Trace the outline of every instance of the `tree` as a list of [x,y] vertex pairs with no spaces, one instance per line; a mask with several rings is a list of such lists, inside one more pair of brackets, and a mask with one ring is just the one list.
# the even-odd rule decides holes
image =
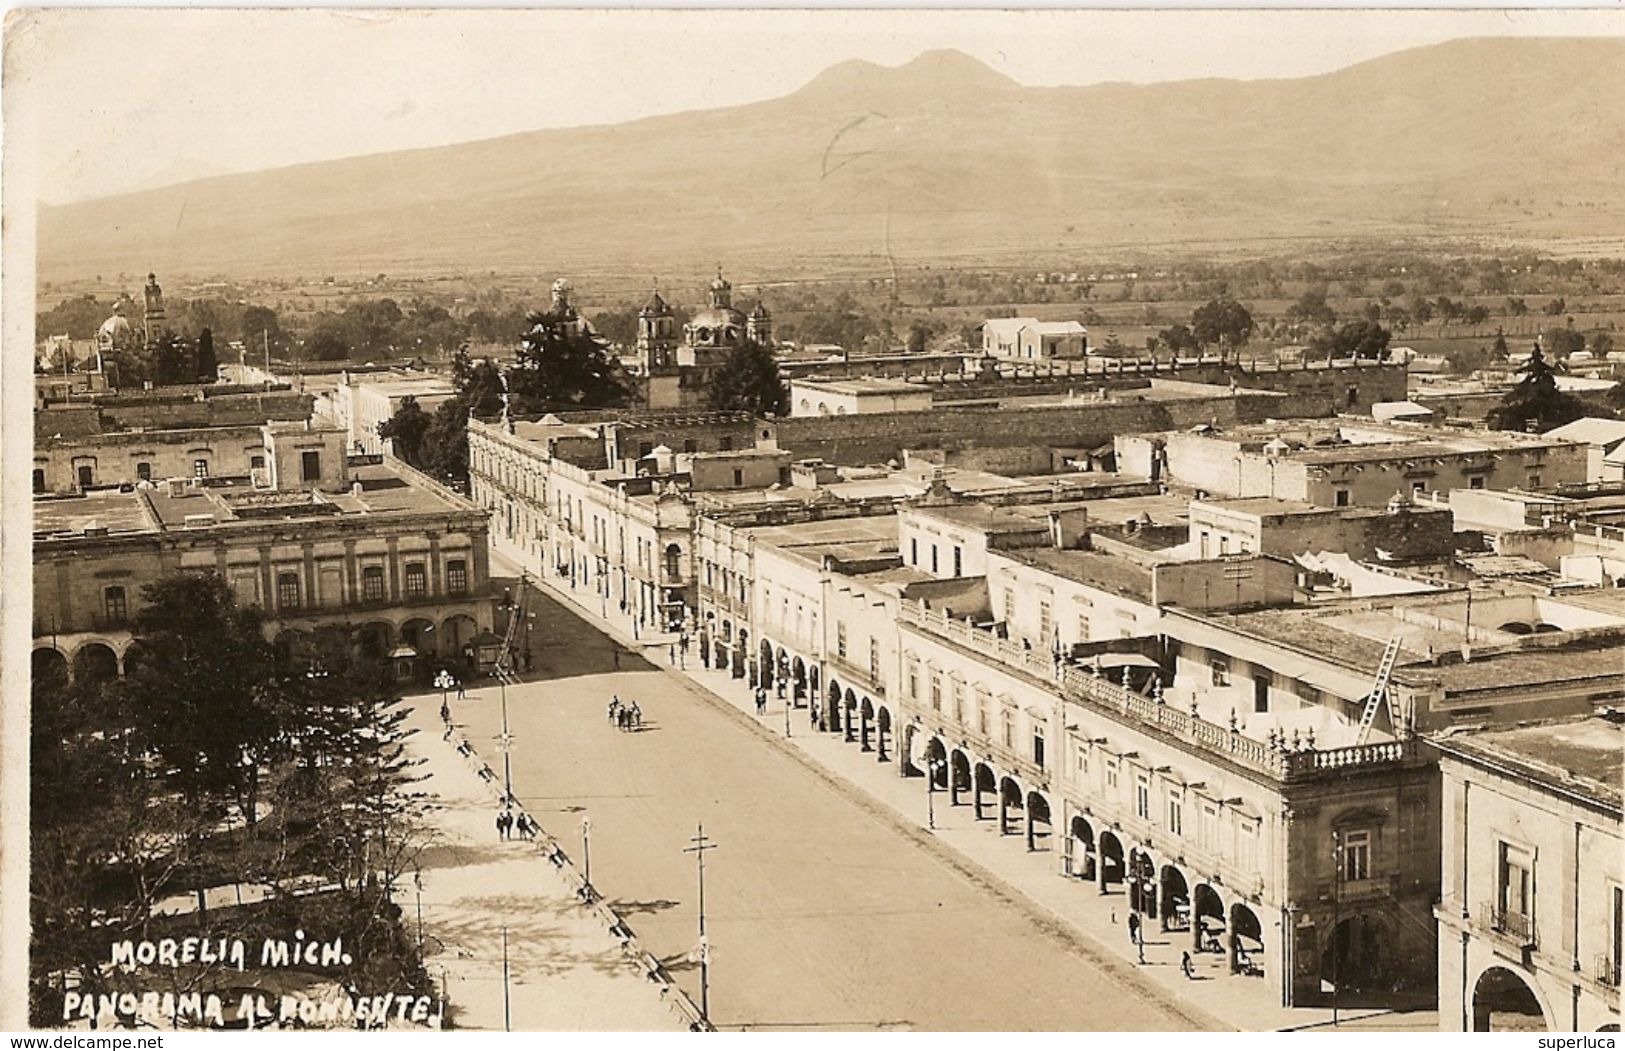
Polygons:
[[1167,348],[1175,355],[1185,352],[1197,352],[1200,347],[1200,342],[1190,327],[1182,323],[1176,323],[1159,331],[1157,338],[1160,345]]
[[424,438],[431,425],[431,417],[422,411],[415,397],[407,395],[391,418],[378,424],[379,437],[390,442],[395,455],[413,467],[421,469]]
[[533,312],[527,319],[528,328],[521,340],[517,363],[506,376],[512,399],[511,413],[533,413],[585,407],[620,407],[630,395],[617,363],[608,356],[606,344],[572,321],[549,312]]
[[1311,345],[1312,352],[1332,358],[1387,360],[1390,331],[1378,324],[1365,319],[1344,324],[1334,332],[1330,332],[1318,337]]
[[1506,361],[1510,353],[1507,341],[1502,331],[1498,328],[1495,342],[1492,347],[1492,358],[1496,361]]
[[710,409],[722,411],[746,411],[759,415],[786,415],[789,410],[789,394],[773,352],[749,339],[734,348],[725,363],[713,374],[707,396]]
[[1559,316],[1564,314],[1566,310],[1566,300],[1562,297],[1556,297],[1548,302],[1542,309],[1544,313],[1550,316]]
[[1523,298],[1517,297],[1509,297],[1506,304],[1507,312],[1514,317],[1524,317],[1528,312],[1528,307],[1526,302]]
[[1541,345],[1554,361],[1561,361],[1586,348],[1586,337],[1581,333],[1569,327],[1553,327],[1544,332]]
[[196,368],[189,348],[181,337],[167,332],[148,350],[150,372],[157,385],[174,385],[192,382],[196,377]]
[[1543,432],[1586,416],[1586,409],[1578,399],[1557,389],[1554,372],[1537,343],[1526,364],[1523,377],[1516,386],[1503,397],[1502,403],[1488,414],[1488,424],[1492,429]]
[[1337,316],[1336,312],[1327,302],[1327,290],[1324,286],[1305,290],[1297,301],[1290,305],[1285,313],[1289,323],[1328,326],[1336,322]]
[[1222,355],[1227,357],[1229,350],[1246,344],[1254,328],[1253,318],[1248,309],[1235,300],[1228,297],[1221,297],[1212,300],[1195,310],[1192,317],[1191,329],[1202,345],[1220,344]]
[[351,349],[345,329],[341,321],[330,315],[318,321],[304,342],[304,353],[307,358],[318,361],[337,361],[349,359]]
[[195,350],[195,374],[198,381],[204,383],[215,383],[219,378],[219,366],[214,346],[212,329],[205,327],[200,332],[197,338]]

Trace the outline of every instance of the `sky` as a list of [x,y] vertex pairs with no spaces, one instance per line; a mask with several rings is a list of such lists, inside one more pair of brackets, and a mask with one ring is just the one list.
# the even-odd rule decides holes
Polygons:
[[392,150],[432,146],[545,128],[613,123],[650,115],[741,104],[790,93],[838,61],[858,58],[895,66],[930,48],[957,48],[1026,85],[1149,82],[1207,77],[1276,78],[1316,75],[1390,52],[1460,37],[1499,35],[1625,35],[1625,11],[925,11],[771,11],[169,10],[102,9],[37,11],[9,23],[5,51],[6,119],[26,147],[42,200],[52,203],[138,190],[197,177]]

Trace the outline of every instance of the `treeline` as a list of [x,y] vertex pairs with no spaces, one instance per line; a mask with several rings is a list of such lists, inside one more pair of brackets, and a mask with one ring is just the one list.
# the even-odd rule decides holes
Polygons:
[[[342,938],[349,959],[327,977],[363,992],[429,993],[430,984],[394,899],[426,844],[421,776],[405,752],[404,712],[384,663],[362,658],[346,627],[318,630],[303,654],[267,642],[264,615],[258,608],[240,607],[218,574],[172,575],[144,588],[122,680],[83,665],[70,685],[63,665],[34,664],[30,750],[30,1018],[38,1028],[61,1025],[64,992],[120,993],[171,981],[202,989],[241,983],[236,973],[203,966],[159,974],[124,973],[109,965],[112,942],[195,935],[258,942],[303,930],[312,942]],[[266,888],[271,896],[257,907],[219,907],[208,890]],[[175,907],[177,895],[192,900],[191,909]]]

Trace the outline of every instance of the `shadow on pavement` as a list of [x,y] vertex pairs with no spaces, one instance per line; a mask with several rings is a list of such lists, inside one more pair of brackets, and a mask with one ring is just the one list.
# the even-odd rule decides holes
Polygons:
[[658,913],[674,908],[681,904],[679,901],[669,899],[637,900],[624,900],[619,899],[606,902],[610,909],[623,916]]

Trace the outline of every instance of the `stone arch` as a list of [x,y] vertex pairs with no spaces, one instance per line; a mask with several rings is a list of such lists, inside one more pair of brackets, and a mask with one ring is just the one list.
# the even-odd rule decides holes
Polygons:
[[[737,645],[734,651],[734,659],[731,673],[733,678],[747,678],[747,664],[749,660],[749,632],[741,626],[738,631]],[[754,673],[749,676],[754,681]]]
[[437,652],[436,627],[432,621],[421,617],[407,618],[400,626],[400,638],[402,643],[413,648],[423,657],[433,657]]
[[991,766],[983,762],[977,762],[974,767],[972,784],[973,804],[976,820],[982,820],[984,815],[983,793],[998,793],[998,779]]
[[75,650],[72,662],[72,677],[77,682],[105,682],[117,679],[121,673],[121,663],[113,646],[105,642],[91,641],[82,644]]
[[1071,841],[1072,874],[1086,880],[1097,878],[1098,850],[1094,828],[1088,817],[1081,814],[1072,816],[1068,831]]
[[827,729],[833,732],[841,732],[843,724],[843,693],[842,688],[838,680],[830,679],[828,685],[827,716]]
[[474,618],[466,614],[456,614],[444,619],[439,630],[440,656],[449,661],[463,661],[465,669],[472,670],[475,666],[475,655],[472,649],[472,641],[478,634],[478,625]]
[[34,649],[31,656],[31,668],[32,686],[34,690],[60,688],[66,686],[69,680],[69,663],[65,655],[54,646],[41,646]]
[[1381,989],[1390,986],[1389,978],[1393,969],[1392,944],[1386,920],[1372,912],[1356,912],[1341,917],[1336,925],[1328,931],[1321,944],[1320,976],[1324,981],[1332,982],[1341,990]]
[[1001,836],[1007,833],[1007,820],[1012,809],[1019,811],[1025,818],[1025,793],[1022,785],[1014,776],[1006,775],[1000,778],[998,786],[999,812],[999,832]]
[[808,695],[809,682],[806,663],[798,655],[791,659],[790,670],[790,677],[792,685],[792,696],[798,707]]
[[890,709],[882,705],[878,709],[876,717],[876,739],[877,761],[882,762],[887,762],[889,758],[887,749],[893,728],[893,721]]
[[772,645],[766,638],[760,640],[758,658],[758,686],[763,689],[772,690],[776,669],[776,662]]
[[1184,874],[1175,864],[1163,864],[1159,876],[1159,886],[1160,918],[1163,930],[1187,930],[1191,922],[1191,894],[1188,882]]
[[1494,964],[1482,971],[1474,983],[1471,1003],[1472,1031],[1547,1031],[1551,1029],[1550,1014],[1539,996],[1537,984],[1504,964]]
[[1120,834],[1114,830],[1102,828],[1098,835],[1098,875],[1102,893],[1107,893],[1111,883],[1125,883],[1127,879],[1127,866],[1125,853]]
[[1053,831],[1052,811],[1049,800],[1042,792],[1035,789],[1027,793],[1024,808],[1026,817],[1025,830],[1027,848],[1030,852],[1049,851]]
[[871,724],[875,721],[876,713],[874,704],[871,698],[866,695],[861,698],[859,705],[859,733],[860,749],[865,752],[874,750],[871,741]]
[[1128,860],[1128,884],[1131,907],[1137,911],[1155,915],[1157,911],[1157,882],[1158,865],[1151,853],[1142,847],[1130,848]]
[[970,760],[964,752],[958,749],[950,751],[947,774],[951,806],[960,806],[960,793],[971,787],[972,775]]
[[847,687],[844,691],[841,702],[843,738],[847,743],[856,740],[854,728],[854,723],[857,718],[858,710],[856,694],[851,687]]
[[930,776],[933,790],[950,787],[950,770],[946,746],[940,738],[933,736],[927,743],[925,750],[925,766],[921,772]]
[[1232,972],[1240,972],[1262,977],[1263,973],[1262,960],[1264,949],[1262,938],[1262,925],[1254,909],[1247,902],[1236,902],[1230,908],[1230,968]]
[[1227,928],[1226,911],[1222,897],[1210,883],[1202,882],[1197,884],[1192,893],[1192,912],[1191,921],[1194,947],[1199,951],[1223,951],[1220,940]]

